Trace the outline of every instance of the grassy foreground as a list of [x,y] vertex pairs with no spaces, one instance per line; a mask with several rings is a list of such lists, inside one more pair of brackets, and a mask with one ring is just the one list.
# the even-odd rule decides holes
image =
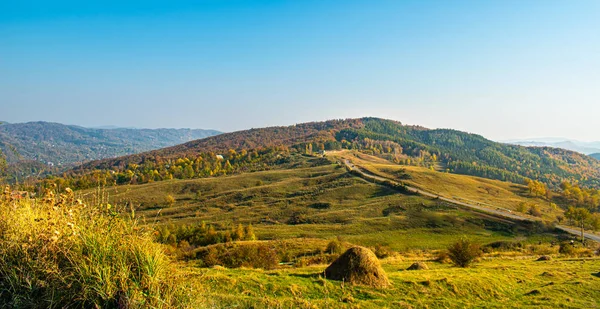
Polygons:
[[183,290],[174,275],[172,261],[164,254],[162,246],[153,241],[151,231],[138,227],[133,218],[123,219],[116,215],[109,204],[91,207],[76,200],[69,189],[65,194],[55,196],[49,191],[43,200],[11,200],[10,195],[5,193],[0,204],[0,308],[178,308],[185,305]]
[[268,271],[249,269],[190,269],[188,276],[200,280],[203,284],[197,288],[202,291],[199,301],[203,303],[202,307],[221,308],[431,308],[598,308],[600,304],[600,278],[591,274],[600,272],[600,259],[570,259],[564,258],[536,263],[535,257],[497,258],[487,258],[467,269],[459,268],[446,264],[427,262],[430,270],[405,271],[413,262],[421,259],[396,257],[382,260],[382,264],[392,284],[390,288],[380,289],[361,286],[354,286],[324,279],[321,275],[326,265]]

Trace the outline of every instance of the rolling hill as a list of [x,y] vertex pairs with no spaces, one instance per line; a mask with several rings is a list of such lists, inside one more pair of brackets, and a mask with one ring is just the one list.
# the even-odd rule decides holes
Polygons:
[[125,172],[131,164],[143,170],[145,163],[151,169],[173,178],[173,172],[161,172],[161,164],[165,165],[165,171],[171,164],[165,162],[186,158],[190,162],[201,156],[205,159],[211,156],[219,155],[223,158],[220,170],[224,169],[228,161],[235,168],[235,161],[240,159],[240,151],[246,151],[245,156],[251,156],[248,151],[269,148],[281,148],[288,152],[307,153],[315,153],[321,150],[353,149],[382,157],[400,164],[418,166],[444,171],[518,183],[524,183],[526,178],[539,180],[556,188],[564,179],[592,187],[600,187],[600,162],[592,158],[575,152],[557,148],[545,147],[527,147],[494,142],[479,135],[448,129],[428,129],[423,127],[404,125],[397,121],[374,118],[361,118],[299,124],[285,127],[274,127],[255,129],[223,134],[174,146],[138,154],[86,163],[74,171],[79,174],[95,170],[113,170]]
[[44,122],[31,122],[12,124],[6,123],[0,124],[0,148],[6,157],[8,164],[23,161],[35,161],[39,163],[57,166],[69,166],[88,161],[137,153],[170,146],[219,134],[222,132],[211,130],[177,129],[127,129],[123,128],[109,129],[95,129],[63,124]]

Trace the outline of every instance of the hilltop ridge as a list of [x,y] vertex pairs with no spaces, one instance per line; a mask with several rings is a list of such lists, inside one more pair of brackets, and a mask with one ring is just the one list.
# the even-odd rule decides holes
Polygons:
[[271,127],[247,130],[223,134],[178,145],[133,155],[110,159],[89,162],[77,168],[78,172],[101,169],[124,170],[131,164],[139,165],[149,161],[172,160],[183,158],[193,159],[207,153],[226,155],[230,151],[252,150],[270,147],[281,147],[298,152],[317,152],[321,150],[356,149],[381,156],[401,164],[422,166],[443,171],[521,183],[527,178],[539,180],[556,187],[563,181],[567,180],[593,187],[600,187],[600,162],[592,158],[572,151],[549,147],[526,147],[495,142],[478,135],[450,129],[429,129],[419,126],[405,125],[397,121],[367,117],[368,118],[334,120],[304,123],[288,126]]

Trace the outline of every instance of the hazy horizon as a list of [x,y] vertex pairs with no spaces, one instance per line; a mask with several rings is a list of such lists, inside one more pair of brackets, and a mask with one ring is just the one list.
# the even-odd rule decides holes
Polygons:
[[600,38],[596,33],[600,26],[600,1],[573,1],[454,1],[383,1],[376,4],[366,1],[347,1],[342,5],[325,1],[204,1],[165,3],[154,1],[139,3],[112,1],[82,3],[71,1],[23,1],[0,4],[0,94],[1,119],[9,122],[46,121],[90,127],[107,126],[150,128],[201,128],[228,132],[254,128],[342,118],[379,117],[432,128],[450,128],[477,134],[496,141],[560,136],[579,141],[600,141],[600,104]]

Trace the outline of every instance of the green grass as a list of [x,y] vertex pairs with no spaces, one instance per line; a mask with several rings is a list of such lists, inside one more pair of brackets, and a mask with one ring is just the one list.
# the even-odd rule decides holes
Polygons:
[[[109,188],[104,192],[112,203],[132,205],[147,227],[158,225],[199,224],[204,221],[220,230],[229,230],[239,224],[252,224],[259,241],[218,245],[231,249],[240,244],[268,246],[295,265],[300,265],[314,257],[316,262],[330,240],[340,236],[345,246],[358,245],[370,247],[385,246],[393,250],[392,257],[383,260],[383,266],[393,283],[391,288],[382,290],[325,280],[319,276],[326,266],[283,266],[276,270],[205,268],[196,254],[208,248],[185,249],[189,262],[180,262],[178,273],[190,285],[195,307],[204,308],[450,308],[458,307],[495,308],[562,308],[598,307],[597,299],[600,294],[600,280],[590,274],[600,271],[599,259],[571,260],[558,256],[558,247],[550,243],[570,236],[549,231],[531,222],[512,222],[469,211],[441,201],[416,195],[406,195],[387,187],[372,183],[351,175],[334,160],[339,156],[332,156],[331,164],[316,166],[309,164],[311,158],[304,158],[300,168],[266,171],[223,177],[187,180],[175,180]],[[529,197],[523,186],[473,177],[448,174],[415,167],[402,167],[377,158],[358,154],[353,160],[375,173],[393,178],[400,177],[400,169],[410,175],[409,184],[428,190],[513,210],[520,203],[540,204],[545,201]],[[500,241],[519,242],[524,246],[516,251],[487,253],[474,267],[466,269],[430,262],[430,271],[404,271],[413,261],[432,260],[437,252],[464,236],[477,243],[484,244]],[[555,259],[549,262],[533,262],[541,254],[551,254]],[[176,200],[171,207],[165,199],[169,194]],[[580,249],[583,256],[591,256],[590,250]],[[91,199],[92,191],[78,193]],[[555,211],[546,209],[552,217]]]
[[[482,242],[489,242],[530,236],[529,227],[509,222],[498,222],[482,215],[455,208],[453,205],[414,195],[405,195],[386,187],[371,183],[351,175],[338,165],[332,163],[328,165],[285,170],[250,173],[233,176],[203,179],[179,180],[109,188],[106,192],[112,202],[119,204],[130,204],[138,208],[137,213],[150,224],[197,224],[205,222],[223,230],[228,230],[240,223],[252,224],[259,239],[267,240],[305,238],[329,239],[340,236],[354,243],[367,246],[386,245],[395,250],[422,250],[443,248],[462,235],[470,235]],[[164,201],[167,195],[172,195],[176,201],[172,207]],[[299,217],[302,224],[289,224],[293,216]],[[324,204],[328,207],[315,207]]]
[[478,177],[454,174],[440,171],[434,171],[423,167],[400,165],[392,163],[386,160],[365,154],[347,151],[333,152],[332,157],[348,158],[355,164],[374,174],[399,181],[411,186],[446,197],[473,204],[478,204],[492,208],[500,208],[515,211],[521,203],[527,203],[527,211],[531,205],[538,205],[543,211],[543,218],[551,221],[555,220],[557,215],[562,214],[562,210],[553,208],[547,200],[530,196],[528,189],[523,185]]
[[381,261],[392,283],[389,289],[378,289],[361,286],[345,285],[341,282],[325,280],[320,276],[326,265],[269,271],[246,269],[188,269],[190,277],[202,278],[203,294],[199,300],[207,307],[224,308],[230,307],[245,308],[453,308],[461,307],[494,308],[595,308],[600,306],[600,279],[591,275],[600,269],[600,259],[584,260],[557,259],[547,262],[535,262],[533,257],[518,259],[486,259],[467,269],[458,268],[445,264],[426,262],[430,269],[419,271],[405,271],[417,259],[392,258]]

